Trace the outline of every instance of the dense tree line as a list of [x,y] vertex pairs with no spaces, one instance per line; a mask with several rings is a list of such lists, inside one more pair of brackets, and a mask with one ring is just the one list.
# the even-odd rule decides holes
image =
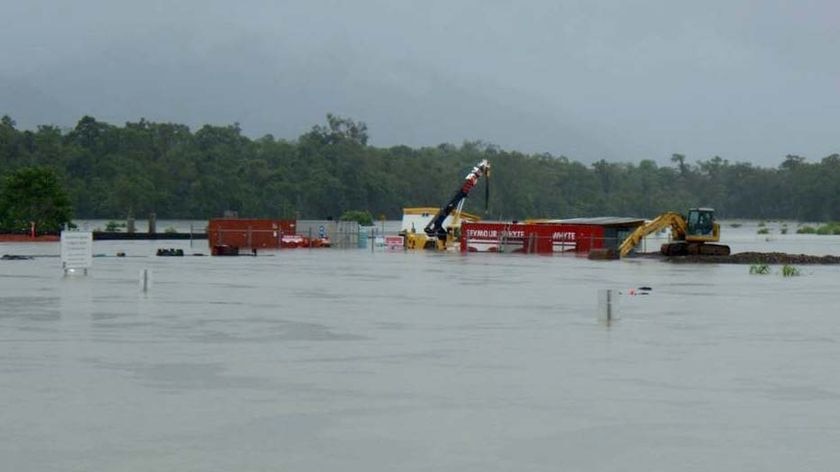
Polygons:
[[[471,167],[485,157],[493,166],[488,218],[508,219],[610,215],[651,217],[662,212],[700,206],[712,206],[724,218],[783,218],[826,221],[840,219],[840,155],[834,154],[813,163],[791,154],[775,169],[715,157],[690,163],[685,156],[674,154],[669,165],[662,166],[649,159],[636,164],[599,161],[588,166],[561,156],[521,153],[478,142],[422,148],[369,146],[365,124],[330,115],[324,125],[318,125],[292,142],[268,135],[254,140],[244,136],[238,125],[202,127],[195,131],[179,124],[138,121],[116,126],[85,116],[70,131],[47,125],[21,131],[7,115],[0,122],[0,178],[24,167],[52,168],[69,196],[76,218],[121,218],[131,214],[140,218],[153,211],[161,218],[210,218],[232,209],[244,217],[337,218],[347,210],[371,211],[372,215],[398,219],[404,206],[438,206],[446,202]],[[483,190],[478,188],[465,210],[484,215]]]

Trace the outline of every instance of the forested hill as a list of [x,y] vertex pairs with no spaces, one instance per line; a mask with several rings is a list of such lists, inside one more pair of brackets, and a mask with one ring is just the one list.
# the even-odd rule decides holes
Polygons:
[[[733,163],[717,157],[692,163],[680,155],[673,155],[670,166],[660,166],[650,159],[635,164],[600,161],[589,165],[550,155],[528,155],[480,143],[448,144],[417,149],[403,146],[379,148],[368,145],[365,124],[333,116],[294,141],[279,140],[269,135],[255,140],[244,136],[238,126],[205,126],[193,132],[185,125],[144,121],[115,126],[86,116],[69,132],[52,126],[41,126],[35,131],[17,129],[13,120],[6,115],[0,123],[0,177],[22,167],[38,165],[54,168],[70,196],[77,218],[121,218],[130,213],[141,218],[153,211],[161,218],[208,218],[222,215],[225,210],[237,210],[242,217],[287,217],[316,218],[337,217],[347,210],[367,210],[377,217],[398,218],[404,206],[440,206],[448,200],[471,167],[485,157],[492,165],[489,218],[568,217],[608,215],[650,217],[666,210],[684,211],[690,207],[711,206],[724,218],[782,218],[823,221],[840,219],[840,155],[834,154],[814,163],[797,156],[787,156],[777,168],[764,168],[745,163]],[[484,179],[466,204],[465,210],[484,215]]]

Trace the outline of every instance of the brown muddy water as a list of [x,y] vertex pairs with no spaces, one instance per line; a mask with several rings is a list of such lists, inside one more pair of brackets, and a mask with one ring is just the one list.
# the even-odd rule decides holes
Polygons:
[[[128,258],[97,257],[88,276],[63,277],[56,256],[24,261],[0,261],[0,456],[3,470],[28,471],[271,470],[318,471],[422,470],[505,471],[835,470],[840,464],[840,385],[840,266],[800,266],[801,276],[784,278],[775,265],[770,276],[750,275],[746,265],[675,265],[653,260],[593,261],[571,256],[412,253],[359,250],[290,250],[237,258],[153,257],[157,247],[177,247],[188,253],[208,250],[185,242],[95,242],[94,252],[109,255],[125,250]],[[723,230],[734,251],[748,250],[840,254],[837,238],[793,235],[757,236],[754,227]],[[620,290],[619,320],[608,327],[596,321],[597,290],[604,288]],[[58,244],[0,245],[0,254],[58,255]],[[150,269],[153,284],[145,295],[140,289],[139,274]],[[629,295],[630,288],[651,286],[651,295]]]

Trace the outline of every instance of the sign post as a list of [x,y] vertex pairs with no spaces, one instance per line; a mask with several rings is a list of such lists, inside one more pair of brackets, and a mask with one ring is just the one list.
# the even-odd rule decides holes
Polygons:
[[87,269],[92,266],[92,257],[93,241],[92,232],[86,231],[61,231],[61,258],[62,266],[65,276],[69,272],[79,269],[83,269],[85,275],[87,275]]

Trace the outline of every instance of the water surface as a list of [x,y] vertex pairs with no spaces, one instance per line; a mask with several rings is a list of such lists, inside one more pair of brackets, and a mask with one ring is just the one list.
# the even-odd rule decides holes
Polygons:
[[[802,266],[800,277],[755,276],[739,265],[674,265],[652,260],[589,261],[580,257],[382,252],[363,250],[293,250],[261,253],[257,258],[153,257],[158,246],[207,253],[207,248],[187,242],[95,242],[94,252],[109,256],[123,250],[129,257],[97,257],[88,276],[63,277],[56,257],[0,262],[0,451],[5,471],[281,470],[520,471],[835,470],[840,461],[840,384],[835,363],[840,357],[839,266]],[[723,229],[734,249],[840,254],[835,237],[755,236],[755,228]],[[619,320],[608,328],[596,321],[598,288],[621,290]],[[58,244],[5,245],[0,253],[57,255]],[[152,287],[143,295],[138,281],[143,268],[152,271]],[[652,286],[651,296],[629,296],[629,288]]]

